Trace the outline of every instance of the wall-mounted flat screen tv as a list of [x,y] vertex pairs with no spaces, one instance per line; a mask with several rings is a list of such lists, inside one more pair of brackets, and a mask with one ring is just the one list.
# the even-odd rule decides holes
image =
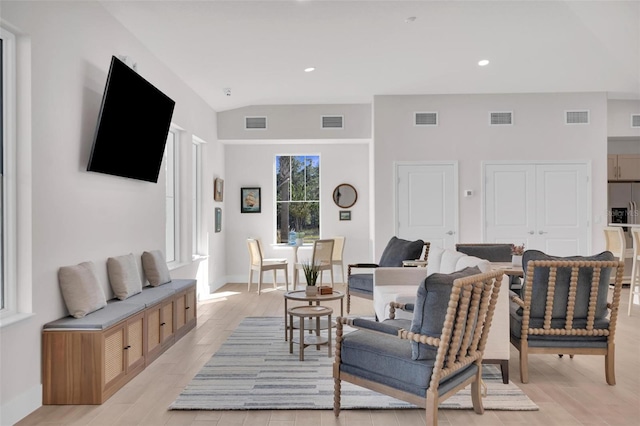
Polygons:
[[113,56],[111,62],[101,106],[91,154],[87,170],[102,173],[153,182],[157,182],[162,161],[167,137],[175,104],[175,102],[142,77],[122,61]]

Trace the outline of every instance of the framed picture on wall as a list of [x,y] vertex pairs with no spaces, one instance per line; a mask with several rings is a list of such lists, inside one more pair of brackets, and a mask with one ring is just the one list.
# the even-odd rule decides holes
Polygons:
[[220,178],[215,178],[214,181],[214,201],[223,201],[223,192],[224,180]]
[[222,218],[221,217],[222,213],[221,208],[215,208],[215,231],[216,233],[221,232],[221,222]]
[[261,188],[257,187],[242,187],[241,190],[241,213],[261,213]]
[[351,211],[348,211],[344,210],[339,212],[339,219],[342,221],[350,221],[351,219]]

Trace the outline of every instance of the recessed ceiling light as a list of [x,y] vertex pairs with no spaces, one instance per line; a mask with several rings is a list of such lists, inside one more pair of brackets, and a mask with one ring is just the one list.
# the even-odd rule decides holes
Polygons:
[[308,72],[312,72],[316,69],[313,67],[307,67],[309,68],[305,68],[304,71],[308,73]]
[[411,16],[405,19],[405,23],[410,23],[414,22],[417,18],[416,16]]
[[481,60],[478,63],[479,66],[485,66],[489,64],[489,60],[485,59]]

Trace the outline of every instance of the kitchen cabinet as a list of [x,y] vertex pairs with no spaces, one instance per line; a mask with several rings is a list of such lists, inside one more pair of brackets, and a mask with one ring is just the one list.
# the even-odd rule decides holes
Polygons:
[[609,154],[607,159],[608,169],[608,181],[640,181],[640,154]]

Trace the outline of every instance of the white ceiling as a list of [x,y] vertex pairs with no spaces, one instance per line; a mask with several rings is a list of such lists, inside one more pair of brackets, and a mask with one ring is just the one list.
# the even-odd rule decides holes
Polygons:
[[[407,94],[573,92],[605,91],[612,98],[640,98],[640,1],[634,1],[374,1],[214,1],[125,1],[103,0],[104,7],[217,111],[252,105],[285,104],[371,103],[374,95]],[[479,67],[476,62],[486,58],[492,62],[486,67]],[[304,73],[305,67],[316,67],[316,72]],[[231,88],[231,96],[225,96],[223,88]],[[415,22],[405,22],[411,15],[416,17]]]

